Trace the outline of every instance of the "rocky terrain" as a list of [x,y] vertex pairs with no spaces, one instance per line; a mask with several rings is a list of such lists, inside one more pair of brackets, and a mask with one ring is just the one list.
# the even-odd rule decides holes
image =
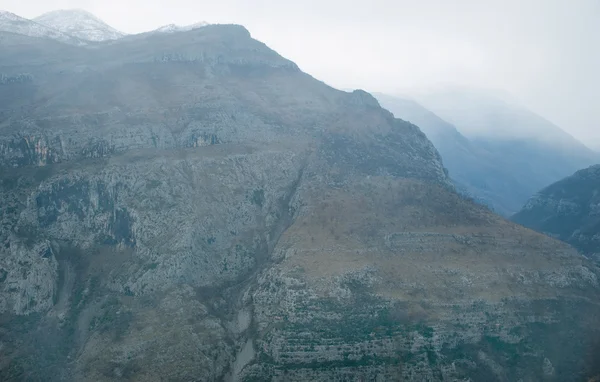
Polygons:
[[457,194],[433,145],[415,125],[395,118],[365,91],[343,92],[330,88],[256,40],[240,25],[212,25],[186,32],[134,36],[99,46],[77,47],[10,33],[0,35],[0,223],[0,380],[15,381],[162,381],[335,381],[394,380],[577,381],[598,375],[599,268],[567,245],[507,221]]
[[532,197],[519,213],[514,215],[511,219],[516,222],[564,241],[572,245],[582,253],[600,261],[600,165],[596,165],[577,172],[573,175],[551,185]]

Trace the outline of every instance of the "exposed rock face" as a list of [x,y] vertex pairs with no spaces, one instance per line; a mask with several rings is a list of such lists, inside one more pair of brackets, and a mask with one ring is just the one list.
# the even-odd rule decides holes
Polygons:
[[586,255],[600,259],[600,164],[577,172],[573,175],[546,188],[531,198],[521,211],[513,216],[511,220],[564,241],[572,245]]
[[594,372],[599,270],[570,247],[506,221],[455,194],[437,152],[418,127],[394,118],[366,92],[343,93],[318,82],[235,26],[208,26],[189,32],[128,38],[102,47],[57,50],[58,58],[33,40],[3,40],[0,69],[6,76],[29,72],[33,81],[0,85],[0,380],[233,380],[524,380],[577,380]]

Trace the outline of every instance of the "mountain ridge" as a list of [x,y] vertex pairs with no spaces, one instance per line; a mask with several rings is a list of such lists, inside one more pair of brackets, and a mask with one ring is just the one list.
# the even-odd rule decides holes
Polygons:
[[210,25],[204,21],[184,26],[173,24],[165,25],[154,30],[129,35],[115,29],[93,14],[83,9],[61,9],[45,13],[33,19],[27,19],[7,11],[0,11],[0,31],[25,35],[32,37],[40,37],[52,39],[67,44],[79,46],[100,43],[110,43],[125,38],[137,38],[153,34],[166,34],[187,32]]
[[187,31],[196,29],[209,25],[207,22],[202,21],[192,24],[183,26],[174,24],[171,24],[165,25],[156,29],[150,32],[172,33],[175,32]]

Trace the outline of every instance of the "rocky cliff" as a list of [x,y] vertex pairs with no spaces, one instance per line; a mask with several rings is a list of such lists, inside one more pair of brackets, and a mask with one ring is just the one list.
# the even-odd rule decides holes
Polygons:
[[564,241],[572,245],[586,255],[600,260],[600,164],[578,171],[573,175],[549,186],[531,198],[521,211],[513,216],[511,220]]
[[596,374],[598,269],[570,247],[509,222],[460,197],[450,185],[438,153],[417,126],[395,118],[364,91],[345,93],[331,88],[300,71],[297,66],[251,38],[242,26],[212,26],[182,33],[136,36],[100,46],[78,48],[11,34],[1,35],[0,73],[7,77],[25,76],[28,81],[5,81],[0,87],[0,380],[130,381],[375,380],[576,380]]

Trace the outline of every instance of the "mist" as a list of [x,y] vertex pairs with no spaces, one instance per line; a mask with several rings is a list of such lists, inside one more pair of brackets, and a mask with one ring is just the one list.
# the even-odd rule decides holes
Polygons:
[[574,2],[533,0],[526,2],[512,0],[482,2],[466,0],[451,2],[432,0],[419,2],[383,0],[350,3],[339,0],[293,2],[289,1],[259,0],[250,2],[239,0],[217,2],[182,0],[123,1],[109,0],[4,0],[0,7],[30,19],[50,10],[65,8],[83,8],[95,14],[114,27],[128,33],[139,33],[172,23],[184,25],[202,21],[213,23],[236,23],[246,26],[253,36],[297,63],[303,70],[337,88],[358,88],[392,94],[408,94],[452,86],[488,89],[507,92],[516,100],[557,125],[591,147],[600,149],[600,131],[597,127],[600,114],[596,99],[597,90],[600,86],[600,49],[600,26],[597,22],[600,12],[600,1],[584,0]]

